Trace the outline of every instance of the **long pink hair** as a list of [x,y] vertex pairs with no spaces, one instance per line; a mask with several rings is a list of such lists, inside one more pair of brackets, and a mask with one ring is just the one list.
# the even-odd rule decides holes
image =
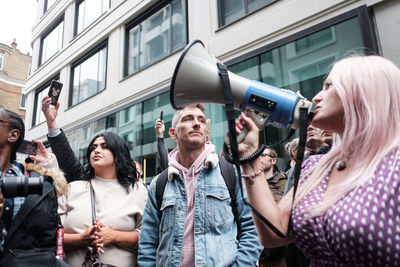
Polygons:
[[343,59],[334,64],[329,76],[336,91],[343,105],[344,111],[344,132],[340,138],[337,134],[331,150],[324,156],[317,165],[312,168],[305,174],[308,178],[305,183],[299,186],[294,205],[296,205],[320,183],[339,158],[343,155],[351,155],[356,158],[352,172],[341,182],[330,187],[330,194],[324,199],[323,204],[310,208],[310,216],[324,215],[329,208],[348,192],[364,184],[373,177],[374,172],[381,161],[390,151],[399,147],[400,143],[400,70],[390,61],[378,56],[355,56]]

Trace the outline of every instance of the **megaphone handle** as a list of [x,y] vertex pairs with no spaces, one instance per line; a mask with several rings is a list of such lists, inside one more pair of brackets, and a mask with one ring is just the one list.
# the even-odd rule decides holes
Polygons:
[[[248,132],[247,126],[243,125],[243,129],[241,131],[237,136],[236,139],[238,144],[243,141],[243,140],[247,134]],[[224,139],[224,143],[230,148],[230,146],[229,135],[227,135],[229,134],[225,135]]]

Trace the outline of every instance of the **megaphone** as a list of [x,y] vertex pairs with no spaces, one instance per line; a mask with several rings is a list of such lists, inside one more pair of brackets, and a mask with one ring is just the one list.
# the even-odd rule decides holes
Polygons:
[[[269,121],[276,127],[291,127],[295,129],[299,126],[299,107],[307,107],[309,112],[313,104],[299,94],[289,90],[279,88],[257,81],[252,81],[228,71],[235,108],[252,114],[253,119],[261,130]],[[170,101],[173,108],[180,109],[188,105],[200,103],[206,103],[225,104],[223,84],[220,77],[216,59],[208,54],[203,43],[199,40],[195,40],[187,45],[184,49],[179,59],[173,75],[170,91]]]

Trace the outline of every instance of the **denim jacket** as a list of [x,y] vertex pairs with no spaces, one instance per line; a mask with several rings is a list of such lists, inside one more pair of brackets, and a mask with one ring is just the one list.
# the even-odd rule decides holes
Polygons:
[[[241,229],[241,234],[238,242],[237,237],[237,227],[230,203],[231,198],[218,164],[215,168],[208,166],[204,167],[200,172],[195,191],[194,218],[195,266],[255,266],[262,249],[248,206],[244,205],[238,182],[236,188],[237,205]],[[142,221],[142,229],[140,237],[138,262],[139,266],[180,266],[180,262],[183,239],[186,208],[186,194],[183,179],[180,174],[166,183],[160,212],[157,207],[156,192],[156,179],[154,179],[149,187],[148,199]]]

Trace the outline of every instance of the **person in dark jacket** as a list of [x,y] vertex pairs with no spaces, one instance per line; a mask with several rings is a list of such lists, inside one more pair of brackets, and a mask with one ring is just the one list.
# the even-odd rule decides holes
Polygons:
[[160,165],[161,171],[165,170],[168,166],[168,151],[164,141],[164,136],[165,128],[164,121],[160,119],[157,119],[155,123],[155,129],[157,140],[157,145],[160,162]]
[[[16,151],[24,139],[25,128],[24,123],[19,115],[4,108],[0,108],[0,161],[1,177],[18,176],[38,176],[42,175],[44,178],[42,194],[30,194],[25,197],[18,197],[4,198],[0,192],[1,236],[1,243],[2,251],[0,254],[0,266],[6,266],[10,267],[17,266],[65,266],[66,264],[56,259],[57,237],[57,231],[60,226],[60,218],[57,213],[58,204],[56,198],[66,192],[67,185],[64,177],[61,171],[54,169],[48,170],[37,166],[33,164],[28,164],[26,168],[20,163],[16,162]],[[8,191],[2,191],[6,195]]]

